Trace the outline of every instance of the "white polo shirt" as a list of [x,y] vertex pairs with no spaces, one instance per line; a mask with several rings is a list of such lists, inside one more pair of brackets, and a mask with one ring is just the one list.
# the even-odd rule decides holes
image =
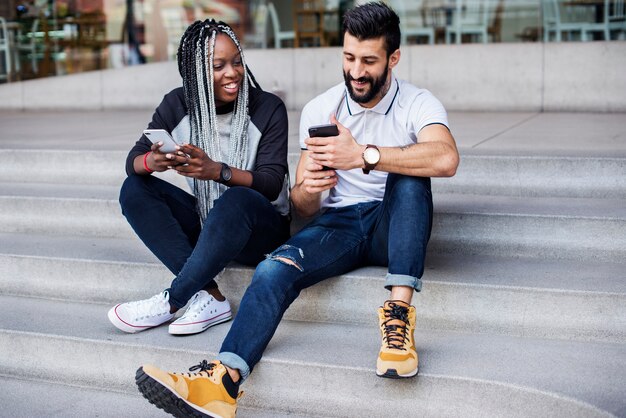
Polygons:
[[[422,128],[431,124],[441,124],[448,126],[447,113],[441,103],[427,90],[419,88],[405,81],[397,79],[392,73],[391,87],[379,103],[371,109],[364,108],[352,100],[344,83],[338,84],[310,101],[302,111],[300,125],[300,147],[305,148],[304,140],[309,137],[308,130],[309,126],[329,124],[331,114],[336,113],[337,120],[350,131],[359,144],[372,144],[382,147],[394,147],[417,143],[417,135]],[[347,171],[337,169],[338,184],[330,190],[327,198],[322,203],[322,207],[341,207],[363,202],[383,199],[386,181],[388,173],[375,170],[366,175],[359,168]]]

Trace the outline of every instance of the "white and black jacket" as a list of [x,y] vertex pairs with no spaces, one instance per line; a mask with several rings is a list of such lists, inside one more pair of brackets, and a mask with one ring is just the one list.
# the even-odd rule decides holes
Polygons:
[[[286,108],[281,99],[270,93],[250,87],[249,96],[249,111],[250,121],[248,129],[249,143],[248,147],[249,157],[248,167],[238,167],[251,171],[253,179],[251,188],[259,192],[272,202],[278,212],[285,216],[289,214],[288,192],[289,188],[289,176],[287,159],[288,147],[288,120]],[[184,97],[183,88],[179,87],[165,95],[161,103],[156,109],[148,126],[149,129],[163,129],[169,132],[178,144],[190,143],[190,121]],[[133,162],[136,157],[150,151],[151,143],[143,134],[129,152],[126,162],[127,175],[134,174]],[[217,108],[217,114],[225,114],[233,111],[234,102]]]

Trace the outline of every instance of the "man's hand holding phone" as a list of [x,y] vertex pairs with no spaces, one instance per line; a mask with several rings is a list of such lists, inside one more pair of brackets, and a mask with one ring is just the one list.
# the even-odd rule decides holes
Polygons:
[[[302,151],[306,151],[307,159],[304,165],[304,171],[302,175],[303,180],[302,185],[306,192],[311,194],[315,194],[323,192],[335,186],[337,182],[336,172],[333,169],[320,163],[315,157],[315,152],[307,148],[303,148]],[[324,138],[335,136],[339,134],[338,127],[334,124],[311,126],[308,130],[310,137],[305,142],[308,146],[310,138]]]
[[321,193],[334,187],[337,183],[338,179],[334,170],[329,168],[325,168],[321,165],[311,158],[312,152],[308,152],[308,158],[305,164],[305,168],[302,174],[302,186],[307,193],[312,194]]
[[[309,128],[309,134],[312,136],[305,140],[306,147],[311,153],[310,158],[321,166],[330,167],[334,169],[349,170],[355,168],[362,167],[362,146],[357,143],[349,130],[339,123],[334,115],[331,115],[331,124],[313,127]],[[317,134],[317,132],[325,132],[325,136]]]

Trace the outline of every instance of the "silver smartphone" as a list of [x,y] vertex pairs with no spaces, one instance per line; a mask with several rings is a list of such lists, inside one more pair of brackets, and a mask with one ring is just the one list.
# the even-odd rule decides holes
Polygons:
[[143,132],[146,137],[154,144],[161,142],[164,144],[160,147],[160,151],[166,153],[175,152],[178,145],[167,131],[162,129],[147,129],[143,131]]

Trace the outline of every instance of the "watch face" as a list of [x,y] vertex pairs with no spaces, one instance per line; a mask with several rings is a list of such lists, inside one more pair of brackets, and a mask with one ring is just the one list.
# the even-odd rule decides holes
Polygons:
[[231,169],[227,165],[223,165],[222,167],[221,174],[222,181],[226,182],[230,181],[231,177],[232,177],[232,173]]
[[373,164],[371,165],[377,164],[380,158],[380,154],[378,150],[376,148],[370,147],[364,151],[363,157],[368,164]]

